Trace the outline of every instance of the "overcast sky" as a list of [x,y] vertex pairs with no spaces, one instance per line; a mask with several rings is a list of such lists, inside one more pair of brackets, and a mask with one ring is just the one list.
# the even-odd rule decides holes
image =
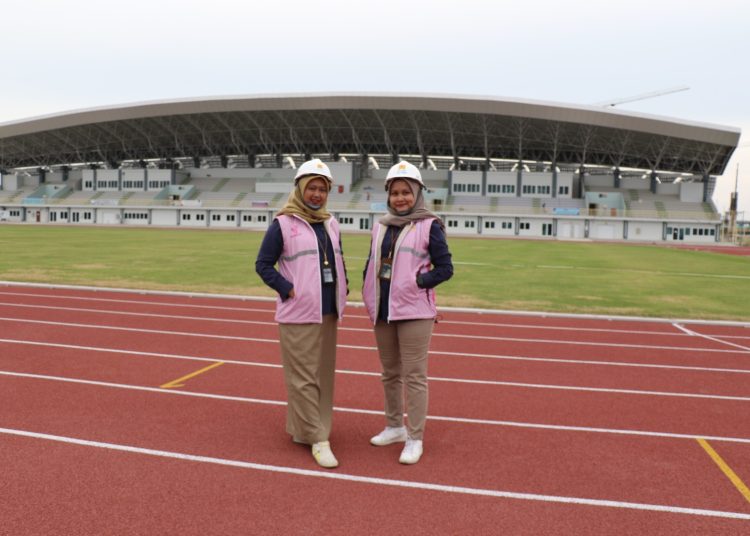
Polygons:
[[83,108],[163,99],[265,93],[366,91],[452,93],[530,99],[589,105],[688,85],[689,90],[618,105],[619,109],[741,128],[744,134],[724,176],[719,179],[714,200],[720,211],[726,211],[738,164],[740,208],[750,218],[750,41],[750,3],[746,0],[716,0],[692,4],[683,0],[398,0],[381,0],[370,2],[294,0],[263,2],[219,0],[97,0],[2,0],[0,35],[0,122]]

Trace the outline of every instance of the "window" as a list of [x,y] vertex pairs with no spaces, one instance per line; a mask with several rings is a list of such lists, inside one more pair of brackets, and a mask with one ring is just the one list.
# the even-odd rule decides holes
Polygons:
[[448,220],[448,226],[449,228],[453,228],[458,226],[458,224],[457,220]]
[[520,230],[530,230],[530,223],[528,222],[520,222],[519,227]]
[[252,215],[243,215],[242,221],[245,222],[252,222]]
[[191,214],[182,214],[182,220],[185,221],[190,221],[191,219]]
[[503,230],[504,229],[512,229],[513,225],[512,222],[504,221],[503,221],[501,226]]
[[569,187],[567,186],[560,186],[558,190],[558,193],[564,195],[568,195],[569,193]]
[[205,214],[196,214],[196,221],[205,221]]
[[504,184],[503,186],[502,184],[502,193],[515,193],[515,185]]
[[266,222],[267,220],[267,216],[265,215],[259,215],[258,217],[258,221],[261,222]]
[[84,212],[83,215],[83,219],[86,220],[91,220],[92,218],[92,214],[89,212]]
[[464,222],[464,227],[467,228],[474,228],[476,223],[474,220],[467,220],[465,221]]
[[494,229],[495,227],[495,222],[493,221],[485,221],[484,224],[484,228],[487,229]]
[[233,214],[230,214],[226,215],[226,221],[231,221],[231,222],[235,221],[236,216]]
[[220,221],[221,217],[221,215],[219,214],[213,214],[211,219],[213,220],[211,221]]

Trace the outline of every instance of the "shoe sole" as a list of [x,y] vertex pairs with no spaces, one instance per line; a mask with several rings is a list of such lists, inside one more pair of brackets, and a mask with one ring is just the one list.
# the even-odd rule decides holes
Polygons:
[[385,446],[396,443],[404,443],[406,440],[405,436],[404,438],[397,438],[389,441],[381,442],[377,442],[372,439],[370,441],[371,444],[375,446]]

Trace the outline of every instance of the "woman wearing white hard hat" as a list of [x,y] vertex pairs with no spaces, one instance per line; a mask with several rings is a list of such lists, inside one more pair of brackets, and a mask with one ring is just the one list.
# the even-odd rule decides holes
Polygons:
[[[427,362],[428,349],[436,316],[435,295],[434,287],[450,278],[453,273],[451,255],[446,240],[444,226],[438,217],[424,207],[423,184],[419,170],[410,163],[403,161],[390,168],[384,185],[388,193],[388,212],[373,229],[370,253],[363,276],[363,299],[374,329],[382,367],[382,380],[385,398],[385,429],[370,440],[373,445],[382,446],[405,441],[399,460],[402,464],[413,464],[418,462],[423,452],[423,438],[428,405]],[[407,426],[404,425],[404,397],[406,401]]]
[[295,177],[293,190],[267,231],[256,260],[256,271],[267,285],[278,293],[276,315],[279,326],[282,359],[288,398],[286,428],[294,442],[311,446],[313,457],[320,466],[330,469],[338,465],[329,443],[332,422],[334,379],[336,356],[337,322],[342,316],[348,291],[338,223],[326,209],[327,198],[332,186],[332,176],[328,167],[317,158],[300,165]]

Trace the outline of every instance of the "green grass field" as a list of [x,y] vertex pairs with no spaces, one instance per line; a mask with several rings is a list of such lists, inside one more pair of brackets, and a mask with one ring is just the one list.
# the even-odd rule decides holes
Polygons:
[[[649,245],[576,242],[466,238],[448,237],[456,269],[453,279],[438,288],[438,305],[502,309],[680,318],[750,320],[750,258],[716,253],[673,249]],[[0,225],[0,280],[127,288],[271,296],[273,291],[264,286],[254,271],[254,261],[263,233],[247,231]],[[362,271],[369,244],[369,235],[348,234],[344,236],[344,248],[349,275],[352,300],[360,300]]]

